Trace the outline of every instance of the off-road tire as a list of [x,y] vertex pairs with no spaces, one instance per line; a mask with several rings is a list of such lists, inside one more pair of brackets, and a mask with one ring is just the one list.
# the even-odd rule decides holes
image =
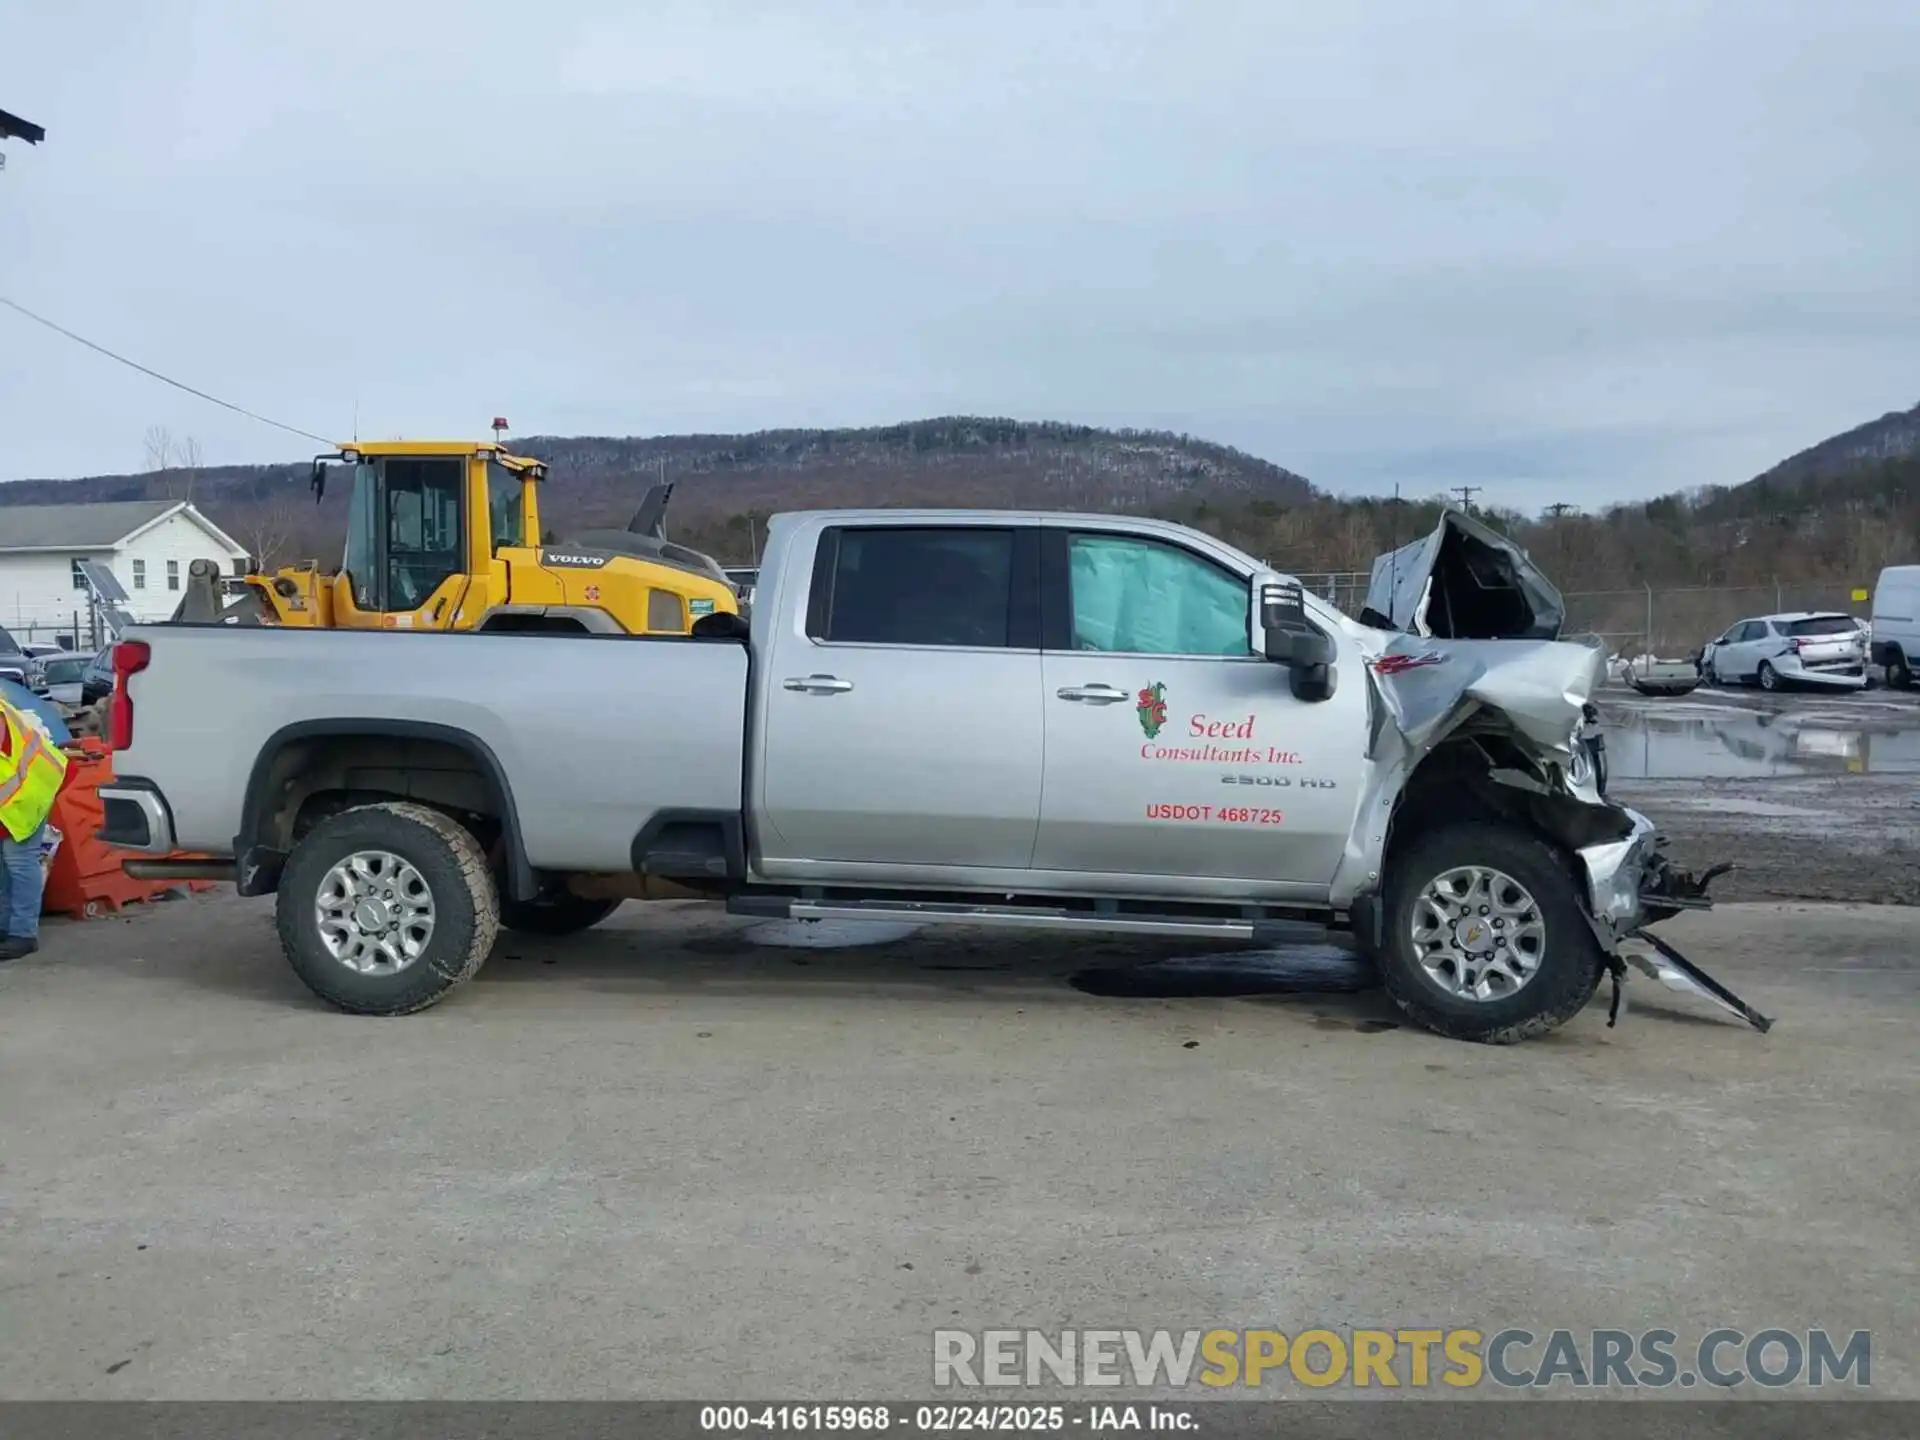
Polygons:
[[1762,661],[1756,675],[1757,683],[1762,690],[1771,693],[1779,693],[1786,688],[1785,683],[1770,662]]
[[568,893],[552,897],[528,901],[502,899],[499,907],[500,927],[522,934],[548,936],[566,936],[588,929],[610,916],[623,902],[618,899],[591,899]]
[[[276,922],[284,954],[292,968],[316,995],[348,1013],[387,1016],[409,1014],[429,1007],[478,972],[494,946],[500,923],[498,896],[483,853],[474,836],[454,820],[431,808],[406,801],[352,807],[319,823],[297,844],[281,875],[276,893]],[[420,959],[395,974],[374,977],[351,970],[327,952],[314,916],[315,896],[328,871],[348,854],[374,849],[392,852],[413,865],[427,883],[436,913],[433,932]]]
[[[1488,1044],[1511,1044],[1555,1030],[1590,1002],[1605,971],[1605,956],[1580,901],[1577,880],[1564,857],[1538,837],[1507,825],[1477,822],[1452,826],[1418,838],[1392,859],[1385,889],[1382,944],[1375,956],[1387,994],[1413,1022],[1444,1037]],[[1538,906],[1547,938],[1538,970],[1517,992],[1499,1000],[1479,1001],[1451,995],[1425,973],[1411,935],[1414,905],[1432,880],[1448,870],[1473,864],[1503,871],[1527,889]]]
[[1890,689],[1905,690],[1913,688],[1915,674],[1903,650],[1895,649],[1885,665],[1886,683]]

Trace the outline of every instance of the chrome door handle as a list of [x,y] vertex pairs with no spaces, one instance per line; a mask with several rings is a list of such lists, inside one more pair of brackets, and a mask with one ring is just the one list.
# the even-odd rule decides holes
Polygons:
[[815,674],[804,677],[792,677],[783,681],[783,688],[791,691],[813,693],[836,693],[849,691],[853,688],[853,682],[828,675]]
[[1056,693],[1061,699],[1102,704],[1118,703],[1130,698],[1127,692],[1102,684],[1061,688]]

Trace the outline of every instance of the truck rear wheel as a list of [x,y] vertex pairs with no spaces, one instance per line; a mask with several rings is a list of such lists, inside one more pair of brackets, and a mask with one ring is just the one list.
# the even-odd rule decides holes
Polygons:
[[592,927],[610,916],[623,903],[617,899],[591,899],[567,893],[525,901],[503,899],[500,903],[500,923],[503,928],[524,934],[554,936],[570,935]]
[[1560,855],[1536,837],[1503,825],[1476,823],[1449,827],[1418,839],[1392,861],[1385,897],[1384,934],[1378,961],[1387,993],[1411,1020],[1443,1036],[1482,1043],[1510,1044],[1554,1030],[1590,1002],[1605,969],[1605,956],[1578,899],[1576,879]]
[[391,802],[351,808],[321,822],[299,842],[285,866],[277,888],[276,915],[283,951],[294,970],[316,995],[355,1014],[398,1015],[425,1009],[478,972],[493,947],[499,927],[499,903],[483,852],[474,837],[451,818],[417,803]]

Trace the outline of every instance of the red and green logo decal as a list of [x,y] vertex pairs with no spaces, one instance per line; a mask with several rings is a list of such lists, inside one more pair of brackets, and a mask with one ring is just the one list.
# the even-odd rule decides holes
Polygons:
[[1136,712],[1142,731],[1148,739],[1155,739],[1164,726],[1167,718],[1166,688],[1163,682],[1154,682],[1139,691],[1137,695]]

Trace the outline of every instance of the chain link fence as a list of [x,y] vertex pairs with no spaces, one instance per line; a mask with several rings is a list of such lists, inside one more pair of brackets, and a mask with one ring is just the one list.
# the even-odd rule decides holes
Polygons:
[[85,653],[94,653],[104,646],[110,637],[99,617],[81,609],[64,622],[5,622],[5,628],[17,644],[50,644]]
[[1740,587],[1643,588],[1632,590],[1574,592],[1566,594],[1566,636],[1597,636],[1617,655],[1649,654],[1664,659],[1685,659],[1740,620],[1772,614],[1806,611],[1834,612],[1867,618],[1868,602],[1854,597],[1863,588],[1847,580]]
[[1295,575],[1304,589],[1333,605],[1347,615],[1357,618],[1364,605],[1369,585],[1370,572],[1320,572]]

